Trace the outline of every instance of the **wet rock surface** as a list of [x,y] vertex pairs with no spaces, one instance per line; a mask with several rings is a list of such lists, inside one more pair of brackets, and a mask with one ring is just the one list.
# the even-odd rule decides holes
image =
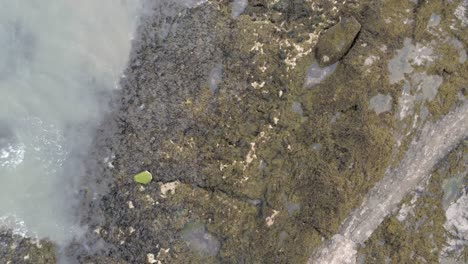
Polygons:
[[46,241],[41,241],[33,239],[26,239],[20,236],[12,234],[11,232],[4,230],[0,230],[0,249],[1,263],[9,264],[20,263],[34,263],[43,264],[56,263],[58,259],[57,256],[57,248],[53,243]]
[[[466,100],[467,65],[463,56],[468,38],[466,31],[454,12],[463,1],[415,3],[411,1],[285,1],[251,0],[247,1],[212,0],[189,9],[179,1],[162,1],[143,19],[128,68],[122,81],[122,89],[115,97],[113,111],[97,133],[93,151],[89,154],[87,179],[80,194],[83,199],[80,217],[88,232],[69,246],[65,253],[82,263],[305,263],[313,251],[338,231],[342,222],[362,201],[367,192],[381,179],[388,168],[401,160],[412,139],[426,122],[437,120]],[[387,220],[359,253],[361,263],[384,263],[385,259],[408,260],[411,252],[407,251],[409,233],[419,242],[415,251],[429,261],[435,259],[443,244],[444,230],[439,202],[431,203],[420,212],[412,230],[435,230],[434,243],[420,233],[407,231],[398,219]],[[133,175],[146,170],[153,174],[153,182],[143,186],[133,181]],[[427,189],[427,199],[442,195],[437,181]],[[2,255],[14,260],[24,255],[22,251],[0,251]],[[385,242],[383,255],[376,251],[383,238]],[[432,214],[428,208],[435,204],[438,213]],[[401,258],[388,252],[403,252]],[[407,219],[413,219],[409,208]]]

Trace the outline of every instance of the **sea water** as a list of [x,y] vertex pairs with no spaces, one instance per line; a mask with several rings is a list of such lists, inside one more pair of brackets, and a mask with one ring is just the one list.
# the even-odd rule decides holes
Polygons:
[[134,0],[0,0],[0,229],[12,230],[16,235],[38,238],[48,238],[60,244],[75,236],[80,229],[73,213],[79,182],[84,170],[80,162],[86,157],[86,152],[92,141],[92,134],[107,108],[110,93],[118,87],[120,77],[129,57],[132,35],[136,28],[138,1]]

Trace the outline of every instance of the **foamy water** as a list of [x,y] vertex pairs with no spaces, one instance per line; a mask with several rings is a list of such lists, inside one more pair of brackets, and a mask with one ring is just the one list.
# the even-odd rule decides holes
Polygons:
[[110,92],[116,88],[122,71],[127,63],[136,22],[138,0],[50,0],[46,1],[28,0],[0,0],[0,227],[11,229],[18,235],[52,239],[59,243],[66,242],[79,230],[72,212],[79,179],[83,171],[78,160],[84,155],[91,141],[93,131],[106,109]]

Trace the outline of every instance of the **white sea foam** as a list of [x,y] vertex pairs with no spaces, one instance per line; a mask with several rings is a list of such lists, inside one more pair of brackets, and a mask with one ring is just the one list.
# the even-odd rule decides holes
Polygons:
[[19,144],[18,146],[8,145],[7,147],[0,149],[0,167],[9,168],[13,168],[17,166],[22,163],[23,159],[24,161],[25,148],[24,144]]
[[0,110],[0,227],[11,229],[17,235],[43,238],[48,237],[61,244],[74,236],[77,228],[72,211],[78,181],[83,171],[77,157],[84,156],[91,141],[92,132],[106,111],[109,95],[118,85],[120,76],[127,62],[130,51],[132,34],[135,28],[139,0],[82,0],[78,1],[62,0],[37,1],[33,0],[0,1]]

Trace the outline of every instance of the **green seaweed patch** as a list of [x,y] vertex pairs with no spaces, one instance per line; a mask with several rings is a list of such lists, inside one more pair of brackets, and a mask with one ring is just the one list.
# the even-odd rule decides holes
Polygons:
[[148,171],[144,171],[139,173],[134,176],[134,181],[138,183],[145,184],[143,185],[149,184],[152,180],[152,174]]

